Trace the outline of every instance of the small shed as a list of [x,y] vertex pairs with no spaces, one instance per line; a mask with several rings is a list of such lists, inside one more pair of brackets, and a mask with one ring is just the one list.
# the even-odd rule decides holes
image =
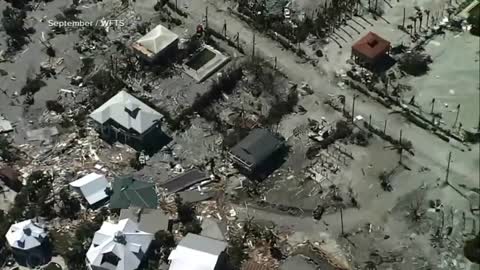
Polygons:
[[105,176],[100,174],[95,173],[91,173],[75,181],[70,183],[70,186],[74,187],[78,192],[82,194],[89,204],[92,205],[97,203],[107,198],[108,196],[105,190],[110,186]]
[[352,56],[359,64],[369,66],[373,66],[389,52],[391,48],[390,42],[384,39],[375,33],[369,32],[359,40],[352,46]]

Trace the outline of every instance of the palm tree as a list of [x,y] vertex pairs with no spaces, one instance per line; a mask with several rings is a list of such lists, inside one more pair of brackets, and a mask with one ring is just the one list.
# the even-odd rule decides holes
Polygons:
[[405,27],[410,30],[410,35],[413,35],[413,26],[410,24]]
[[424,11],[427,17],[426,18],[426,26],[428,29],[428,25],[430,14],[430,10],[426,10]]
[[413,23],[413,29],[415,35],[416,33],[416,27],[417,17],[413,16],[410,16],[409,18]]
[[421,31],[423,18],[423,13],[421,12],[417,12],[417,17],[419,20],[419,32]]

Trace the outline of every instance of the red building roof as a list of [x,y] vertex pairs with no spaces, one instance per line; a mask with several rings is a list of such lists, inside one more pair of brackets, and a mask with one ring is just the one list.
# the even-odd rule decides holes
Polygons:
[[373,32],[370,32],[356,42],[352,47],[353,52],[361,55],[372,60],[387,53],[390,48],[390,42],[382,38]]

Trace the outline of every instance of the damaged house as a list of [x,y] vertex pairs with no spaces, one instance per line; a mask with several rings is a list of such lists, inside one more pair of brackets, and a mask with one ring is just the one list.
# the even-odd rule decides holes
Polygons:
[[283,155],[281,155],[283,149],[285,151],[285,144],[283,140],[277,137],[269,131],[265,129],[255,129],[230,150],[229,155],[232,162],[244,173],[248,175],[263,173],[270,171],[276,167],[277,161],[281,161]]
[[134,96],[124,91],[121,91],[90,114],[90,118],[94,120],[96,125],[96,129],[105,140],[114,142],[117,141],[124,144],[127,144],[138,150],[153,147],[158,143],[159,139],[163,134],[161,130],[161,122],[163,118],[161,114],[145,104]]

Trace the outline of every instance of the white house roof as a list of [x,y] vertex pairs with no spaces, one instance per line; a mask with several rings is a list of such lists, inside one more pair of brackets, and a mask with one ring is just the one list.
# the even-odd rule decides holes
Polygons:
[[24,250],[29,250],[37,247],[42,245],[47,236],[47,234],[44,227],[39,226],[30,220],[26,220],[12,225],[11,226],[6,235],[6,238],[10,246],[10,247],[19,249]]
[[[136,223],[128,219],[122,219],[117,224],[104,222],[99,230],[95,234],[91,245],[87,253],[87,260],[89,264],[95,266],[110,270],[133,270],[138,268],[153,238],[153,234],[147,233],[139,230]],[[116,265],[111,262],[116,260]]]
[[90,117],[101,124],[103,124],[111,119],[123,127],[128,130],[132,129],[141,135],[164,117],[159,113],[145,104],[135,97],[124,91],[121,91],[90,114]]
[[104,199],[108,196],[105,191],[109,184],[105,176],[100,174],[95,173],[91,173],[69,184],[73,187],[78,188],[90,205],[94,204]]
[[146,49],[154,54],[158,54],[159,53],[177,40],[178,40],[179,36],[162,25],[158,25],[144,36],[136,42]]
[[215,270],[219,255],[227,248],[227,243],[222,241],[216,240],[211,238],[189,233],[183,238],[175,249],[170,253],[169,259],[171,262],[169,270],[183,270],[187,269],[192,270]]

